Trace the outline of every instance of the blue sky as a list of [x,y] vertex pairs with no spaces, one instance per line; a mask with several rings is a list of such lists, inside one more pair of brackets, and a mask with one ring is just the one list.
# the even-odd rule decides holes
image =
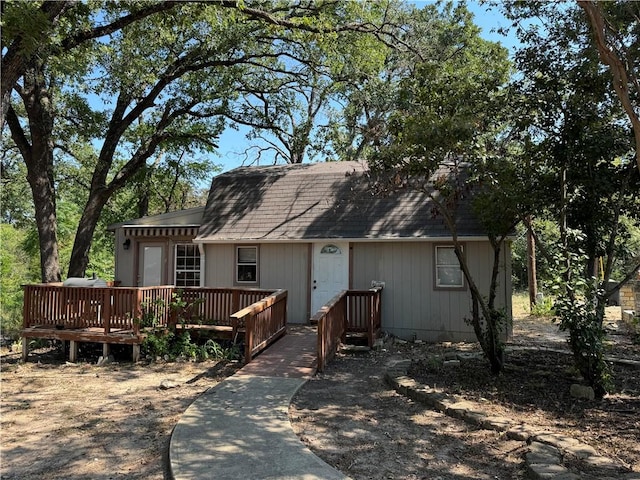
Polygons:
[[[482,36],[488,40],[494,41],[500,43],[511,51],[516,46],[517,42],[514,36],[506,37],[494,31],[501,27],[509,27],[510,23],[496,8],[486,5],[480,5],[480,3],[475,1],[468,1],[467,6],[474,15],[475,22],[482,30]],[[244,158],[242,153],[249,144],[244,135],[250,130],[247,128],[236,131],[228,128],[219,139],[219,146],[218,155],[214,157],[213,162],[222,166],[222,171],[226,171],[241,166]],[[419,6],[431,3],[426,1],[415,1],[414,3]]]

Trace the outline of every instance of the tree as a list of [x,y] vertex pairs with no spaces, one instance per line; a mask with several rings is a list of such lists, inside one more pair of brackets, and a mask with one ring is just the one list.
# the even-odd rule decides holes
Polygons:
[[545,188],[531,189],[526,194],[537,199],[539,210],[555,220],[560,236],[554,247],[556,307],[563,329],[567,330],[576,365],[583,376],[600,397],[607,391],[608,372],[604,356],[604,308],[609,298],[640,269],[637,259],[617,282],[610,282],[614,269],[628,263],[624,251],[626,218],[633,224],[640,220],[640,205],[637,194],[640,187],[638,173],[633,164],[633,140],[624,114],[590,44],[584,13],[578,8],[555,4],[515,4],[507,5],[507,13],[515,20],[542,18],[543,28],[537,23],[519,31],[524,46],[516,55],[516,63],[522,75],[514,84],[516,129],[520,132],[527,162],[535,167],[529,172],[533,181]]
[[[504,361],[502,340],[508,319],[495,304],[501,249],[518,220],[514,203],[506,186],[515,185],[516,173],[497,155],[504,116],[504,89],[510,69],[506,51],[496,44],[482,40],[470,14],[464,6],[449,7],[443,8],[437,28],[431,31],[432,49],[441,53],[436,58],[416,64],[411,76],[402,78],[393,112],[389,115],[388,130],[377,153],[371,159],[372,170],[377,174],[376,185],[379,195],[400,188],[420,190],[428,195],[453,238],[454,249],[472,297],[472,316],[469,320],[494,373],[501,371]],[[491,285],[489,292],[481,292],[464,255],[457,231],[458,209],[461,199],[473,194],[477,211],[485,226],[494,254],[494,264],[490,275]]]
[[612,85],[632,126],[635,138],[636,162],[637,168],[640,173],[640,119],[638,115],[638,108],[640,104],[640,80],[636,74],[640,58],[638,58],[639,37],[638,20],[640,16],[640,6],[634,2],[601,2],[590,0],[578,0],[578,4],[585,12],[593,33],[594,41],[602,63],[608,65],[613,78]]
[[[238,80],[252,70],[273,71],[282,59],[291,57],[286,45],[303,43],[322,34],[335,36],[342,32],[361,32],[377,38],[389,37],[383,22],[350,22],[350,15],[362,8],[356,3],[332,3],[315,5],[261,4],[259,9],[241,2],[164,3],[162,7],[131,2],[109,3],[94,9],[93,4],[76,4],[66,12],[74,22],[59,22],[61,31],[53,37],[61,40],[34,54],[25,67],[22,84],[12,85],[21,103],[9,106],[7,116],[12,136],[26,163],[35,206],[41,250],[42,281],[54,281],[60,278],[56,231],[56,201],[54,152],[58,146],[67,156],[93,171],[83,213],[79,221],[68,276],[82,276],[86,271],[90,246],[100,214],[113,194],[130,182],[160,149],[175,155],[178,151],[211,151],[224,124],[222,117],[239,88]],[[111,109],[95,109],[88,101],[88,94],[100,97]],[[101,144],[93,154],[87,154],[86,145]]]

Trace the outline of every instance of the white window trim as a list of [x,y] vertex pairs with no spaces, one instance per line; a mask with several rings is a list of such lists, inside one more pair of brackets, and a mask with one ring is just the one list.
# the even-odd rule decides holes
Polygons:
[[[235,284],[242,285],[259,285],[259,249],[258,245],[236,245],[235,248],[234,271],[234,280]],[[240,265],[239,260],[239,250],[242,248],[251,248],[255,249],[256,254],[256,258],[255,263],[245,263],[241,265],[255,265],[255,272],[256,270],[255,280],[248,281],[244,280],[239,280],[238,275],[238,270]]]
[[[196,272],[199,274],[198,286],[200,286],[202,282],[202,266],[203,258],[199,246],[191,243],[185,242],[183,243],[176,243],[174,246],[174,280],[173,284],[177,287],[178,272],[187,272],[189,273]],[[194,246],[199,258],[199,264],[197,268],[193,269],[178,269],[178,248],[184,246]],[[182,287],[186,285],[180,285]]]

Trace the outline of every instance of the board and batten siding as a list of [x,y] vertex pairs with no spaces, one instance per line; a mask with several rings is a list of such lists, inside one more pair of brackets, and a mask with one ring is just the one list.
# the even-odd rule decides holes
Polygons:
[[294,244],[260,244],[260,287],[270,289],[286,288],[288,292],[287,303],[287,323],[307,323],[309,319],[309,308],[308,304],[309,292],[309,271],[310,259],[309,255],[310,249],[308,244],[302,243]]
[[205,277],[204,286],[213,287],[230,287],[234,285],[235,253],[234,244],[209,244],[205,246]]
[[[259,244],[258,283],[250,286],[269,289],[277,289],[284,288],[288,290],[288,323],[306,323],[309,318],[308,312],[309,280],[309,245],[304,243],[298,244]],[[204,246],[206,250],[205,265],[205,285],[213,287],[228,287],[234,285],[235,262],[235,244],[209,244]]]
[[[468,290],[434,290],[434,246],[443,243],[421,242],[397,242],[388,243],[353,243],[353,289],[369,289],[372,281],[383,281],[385,285],[382,296],[382,330],[406,339],[418,339],[428,341],[475,341],[475,336],[472,329],[463,319],[471,316],[471,297]],[[482,292],[488,292],[492,260],[492,251],[488,242],[465,242],[465,250],[472,272]],[[510,282],[509,268],[501,267],[501,282],[499,304],[504,304],[505,295],[508,299],[506,307],[510,313],[510,284],[504,285],[505,279]]]

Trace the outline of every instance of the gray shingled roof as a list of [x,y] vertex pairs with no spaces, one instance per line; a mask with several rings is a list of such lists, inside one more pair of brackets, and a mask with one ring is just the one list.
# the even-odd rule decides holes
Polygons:
[[[439,216],[434,215],[434,209],[426,195],[413,191],[401,191],[382,197],[372,195],[368,176],[364,175],[367,165],[356,162],[329,162],[323,163],[260,167],[241,167],[215,177],[212,184],[197,241],[239,241],[319,239],[401,239],[451,237],[450,233]],[[463,236],[483,236],[483,230],[470,213],[467,204],[458,210],[458,235]]]

